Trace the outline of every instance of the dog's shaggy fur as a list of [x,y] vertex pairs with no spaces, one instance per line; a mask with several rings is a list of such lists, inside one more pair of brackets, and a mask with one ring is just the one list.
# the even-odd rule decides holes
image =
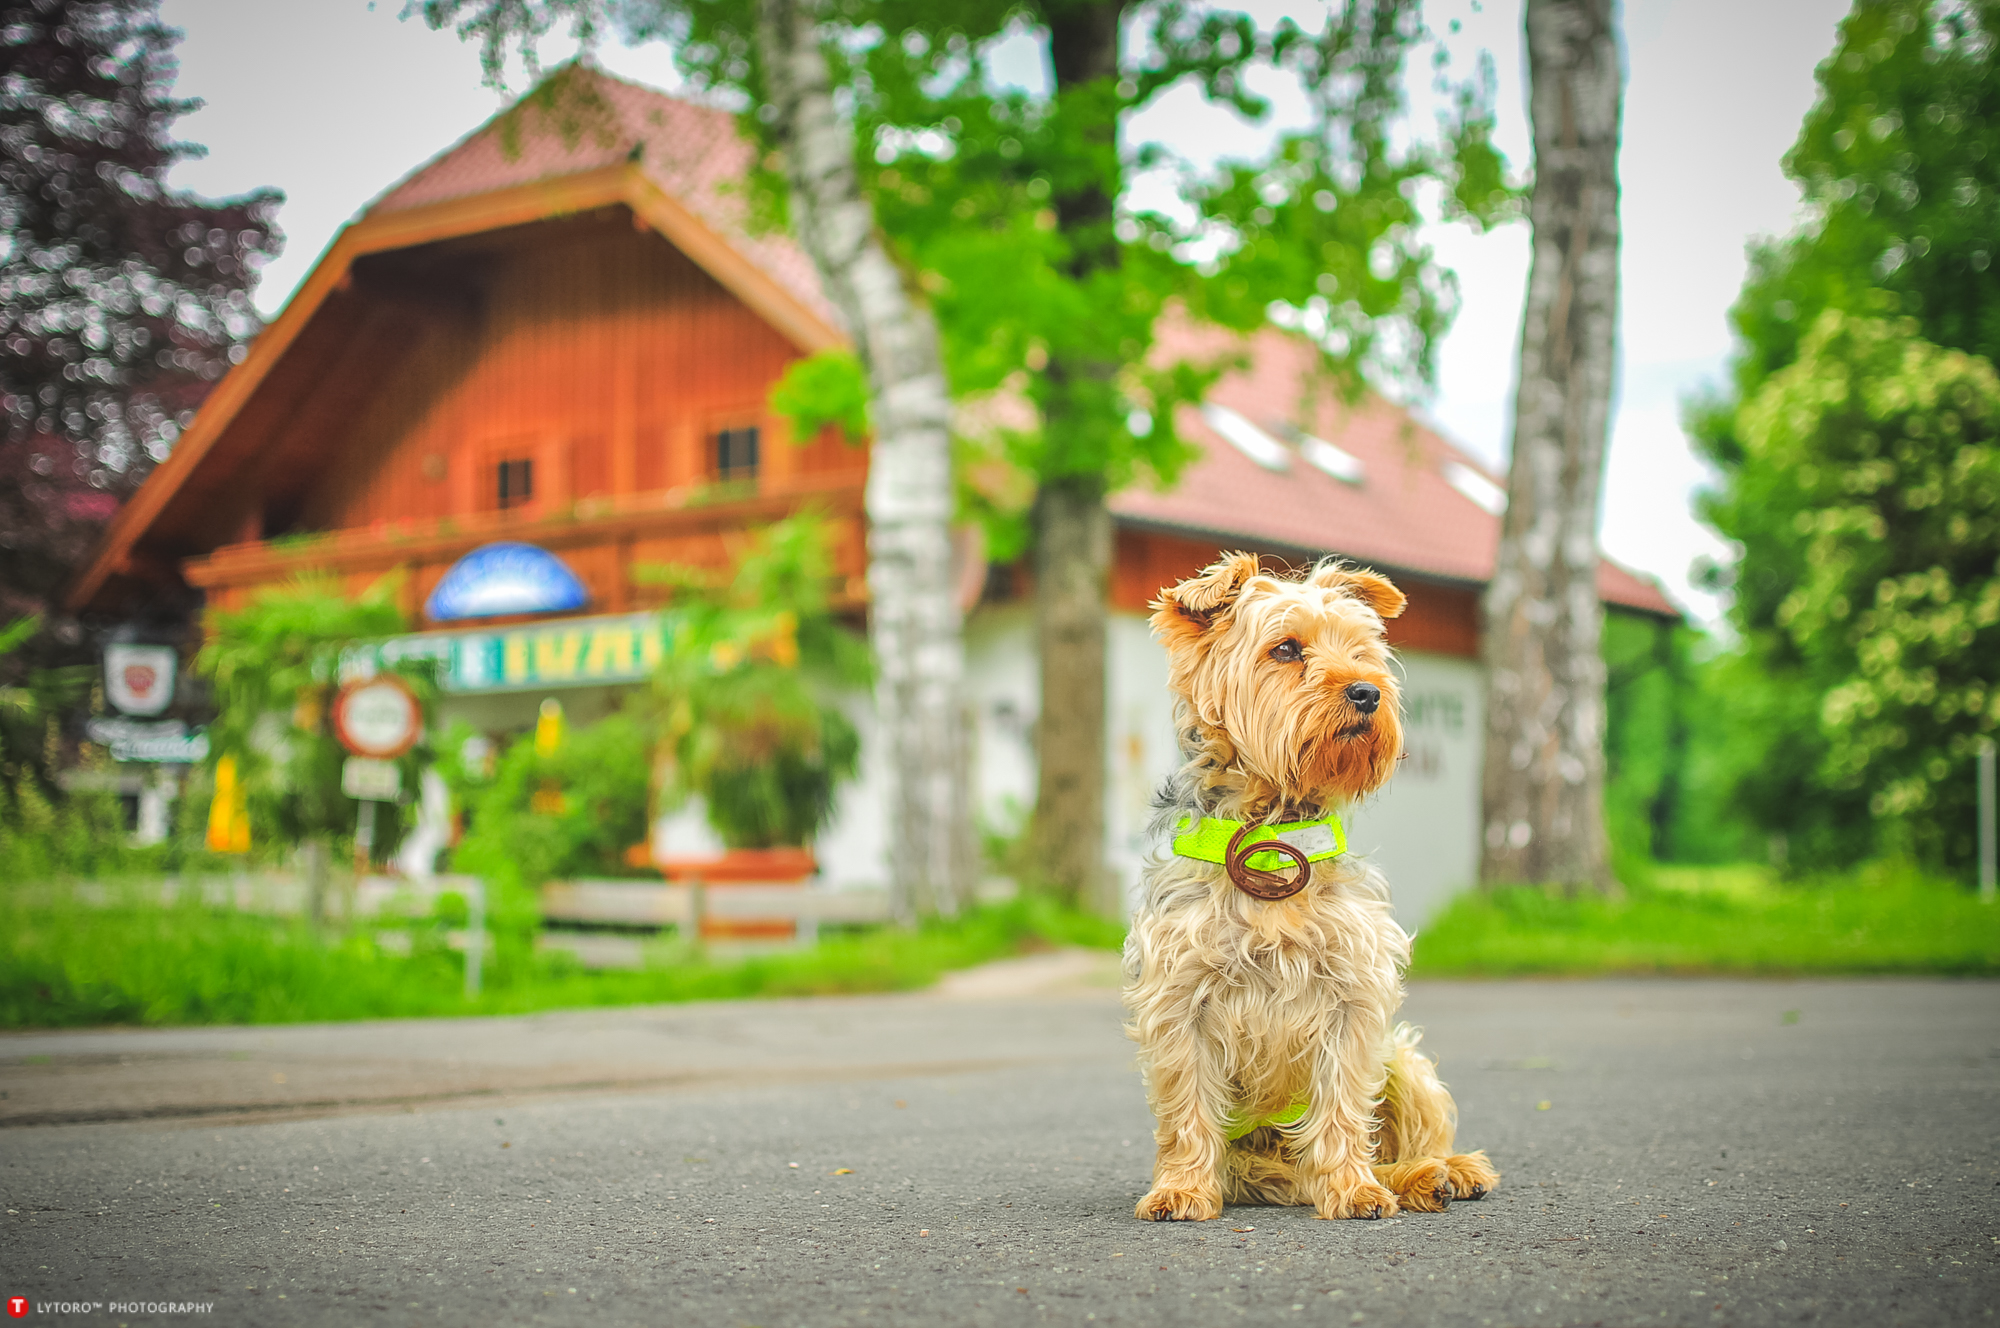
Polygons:
[[[1499,1176],[1482,1153],[1454,1154],[1455,1106],[1411,1027],[1390,1023],[1400,1003],[1410,940],[1394,919],[1380,874],[1350,855],[1312,864],[1309,884],[1290,898],[1268,902],[1236,889],[1222,866],[1161,853],[1152,858],[1125,951],[1125,1001],[1157,1124],[1154,1184],[1135,1209],[1142,1220],[1205,1220],[1219,1216],[1225,1203],[1311,1204],[1322,1218],[1380,1217],[1482,1197]],[[1384,784],[1402,753],[1398,690],[1382,622],[1401,613],[1406,598],[1386,578],[1327,561],[1299,580],[1261,573],[1253,555],[1233,554],[1160,595],[1150,622],[1166,648],[1186,762],[1162,792],[1155,830],[1164,839],[1180,818],[1209,816],[1265,825],[1310,819],[1349,807]],[[1276,1116],[1303,1101],[1304,1116],[1230,1140],[1231,1127]],[[1379,706],[1366,710],[1347,691],[1361,681],[1379,688]]]

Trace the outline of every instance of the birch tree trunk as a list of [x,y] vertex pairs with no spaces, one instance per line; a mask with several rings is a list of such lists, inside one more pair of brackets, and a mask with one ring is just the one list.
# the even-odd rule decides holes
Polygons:
[[950,404],[935,321],[910,294],[886,250],[857,176],[853,132],[834,103],[813,0],[757,0],[758,35],[792,196],[794,225],[833,302],[841,310],[870,379],[873,446],[865,503],[869,524],[870,631],[878,673],[876,704],[879,740],[887,758],[891,884],[896,915],[907,923],[923,913],[954,914],[968,896],[974,865],[967,778],[961,620],[953,583],[950,529],[953,501],[949,438]]
[[1525,17],[1536,177],[1530,206],[1534,256],[1523,321],[1508,503],[1495,574],[1485,597],[1486,732],[1483,789],[1482,883],[1533,882],[1577,890],[1613,890],[1603,818],[1604,667],[1600,651],[1597,526],[1613,375],[1618,295],[1618,151],[1622,82],[1613,0],[1528,0]]

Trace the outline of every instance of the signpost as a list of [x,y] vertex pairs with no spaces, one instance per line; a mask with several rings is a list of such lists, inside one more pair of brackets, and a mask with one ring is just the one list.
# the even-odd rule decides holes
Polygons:
[[85,729],[91,741],[105,746],[114,761],[149,764],[153,768],[141,782],[135,843],[156,843],[165,837],[169,806],[181,783],[163,767],[195,764],[207,758],[209,745],[205,731],[190,732],[183,720],[158,718],[171,707],[175,697],[179,654],[173,645],[144,639],[149,631],[137,623],[117,629],[103,649],[103,697],[116,714],[89,718]]
[[116,717],[98,717],[87,721],[86,732],[90,739],[107,747],[113,760],[167,764],[194,764],[206,759],[210,747],[206,732],[201,730],[190,733],[183,721],[173,720],[147,723]]
[[335,737],[350,754],[342,770],[342,792],[358,801],[355,852],[358,869],[364,871],[372,860],[377,802],[394,802],[401,794],[400,770],[393,762],[412,748],[422,735],[422,708],[410,687],[397,676],[386,674],[345,685],[336,696],[331,713]]
[[1980,745],[1977,755],[1978,835],[1978,890],[1981,901],[1993,902],[1996,895],[1996,885],[2000,885],[2000,824],[2000,807],[1996,807],[1996,766],[1995,745],[1989,738]]
[[342,789],[346,796],[362,801],[396,801],[401,795],[401,770],[394,762],[370,757],[351,756],[344,762],[342,772]]
[[384,674],[345,685],[337,694],[331,715],[337,739],[354,755],[390,761],[408,752],[423,734],[421,705],[407,683],[394,675]]
[[177,653],[171,645],[115,643],[105,646],[104,659],[105,698],[122,714],[140,717],[156,716],[168,708],[173,699],[177,669]]

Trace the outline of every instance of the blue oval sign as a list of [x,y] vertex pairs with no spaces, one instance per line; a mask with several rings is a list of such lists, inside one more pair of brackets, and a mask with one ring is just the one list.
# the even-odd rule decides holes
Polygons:
[[574,611],[587,606],[590,597],[581,581],[561,559],[539,547],[519,542],[502,542],[485,545],[467,554],[447,571],[426,602],[425,612],[433,622],[516,614]]

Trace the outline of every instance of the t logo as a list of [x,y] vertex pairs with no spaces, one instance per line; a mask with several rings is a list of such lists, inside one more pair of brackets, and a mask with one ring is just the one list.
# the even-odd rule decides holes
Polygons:
[[7,1304],[7,1312],[12,1317],[18,1318],[25,1317],[29,1308],[29,1302],[27,1297],[8,1297]]

